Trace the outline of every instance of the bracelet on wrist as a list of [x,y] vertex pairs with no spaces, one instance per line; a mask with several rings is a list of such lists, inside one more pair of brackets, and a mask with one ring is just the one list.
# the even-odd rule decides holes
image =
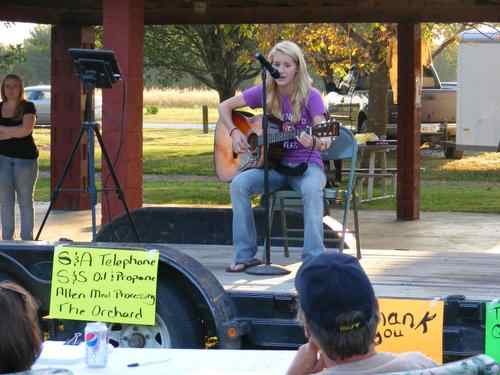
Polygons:
[[237,127],[233,127],[229,132],[229,136],[231,137],[233,132],[238,129]]

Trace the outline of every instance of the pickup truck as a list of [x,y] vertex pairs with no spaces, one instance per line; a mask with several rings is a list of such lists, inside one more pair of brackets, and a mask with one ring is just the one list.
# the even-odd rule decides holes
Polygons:
[[[441,82],[437,73],[433,66],[423,67],[421,122],[421,130],[422,144],[427,142],[433,145],[442,145],[446,158],[461,158],[461,153],[455,150],[456,123],[456,82]],[[368,97],[368,76],[357,73],[354,67],[343,81],[331,92],[326,96],[326,102],[329,113],[334,117],[357,132],[367,132],[369,102]],[[397,104],[394,103],[392,90],[388,90],[388,105],[387,138],[397,138]]]

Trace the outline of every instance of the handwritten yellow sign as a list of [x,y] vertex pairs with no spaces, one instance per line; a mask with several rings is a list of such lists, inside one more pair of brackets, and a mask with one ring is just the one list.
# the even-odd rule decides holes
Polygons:
[[159,259],[159,251],[148,251],[116,249],[90,248],[71,246],[57,246],[54,252],[50,304],[50,317],[63,319],[110,322],[132,324],[154,325],[155,319],[157,276]]
[[443,328],[444,302],[435,300],[382,299],[379,300],[380,313],[381,317],[376,338],[377,351],[384,351],[398,353],[412,351],[417,351],[422,353],[433,359],[437,364],[442,364],[443,356]]

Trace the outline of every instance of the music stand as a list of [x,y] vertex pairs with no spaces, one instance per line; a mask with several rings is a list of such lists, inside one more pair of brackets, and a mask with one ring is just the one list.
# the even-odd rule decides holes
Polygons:
[[[131,216],[120,185],[105,147],[99,128],[99,124],[95,122],[94,103],[94,94],[95,88],[111,88],[113,84],[122,78],[113,50],[83,49],[72,48],[68,50],[72,58],[78,74],[83,83],[85,97],[85,104],[84,121],[69,157],[51,198],[50,204],[35,239],[38,240],[50,213],[60,192],[61,188],[84,134],[87,133],[87,151],[88,185],[85,191],[90,194],[92,218],[92,242],[96,241],[96,216],[97,192],[95,180],[95,164],[94,149],[95,143],[94,134],[97,138],[103,155],[115,185],[115,189],[101,189],[100,191],[110,190],[115,191],[125,210],[131,227],[138,243],[140,241],[138,233]],[[75,189],[64,189],[73,191]]]
[[262,84],[262,93],[263,113],[262,117],[263,139],[263,147],[264,151],[263,155],[264,165],[264,198],[265,205],[264,209],[265,213],[265,223],[264,240],[265,246],[264,250],[265,256],[265,263],[257,266],[250,267],[245,270],[246,273],[256,275],[282,275],[289,274],[291,271],[279,265],[271,264],[270,257],[270,237],[271,233],[270,210],[269,173],[269,160],[268,123],[268,119],[266,107],[266,79],[267,74],[266,69],[263,65],[261,70]]

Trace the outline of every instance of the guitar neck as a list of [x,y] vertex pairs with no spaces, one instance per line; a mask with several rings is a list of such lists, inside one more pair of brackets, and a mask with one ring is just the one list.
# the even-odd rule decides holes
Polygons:
[[[304,131],[309,132],[310,132],[311,128],[312,127],[308,127],[304,129],[299,129],[291,131],[284,132],[268,133],[268,144],[272,144],[282,142],[293,139],[294,139],[301,134],[300,133]],[[261,146],[264,144],[263,137],[263,135],[262,135],[258,137],[258,145]]]

